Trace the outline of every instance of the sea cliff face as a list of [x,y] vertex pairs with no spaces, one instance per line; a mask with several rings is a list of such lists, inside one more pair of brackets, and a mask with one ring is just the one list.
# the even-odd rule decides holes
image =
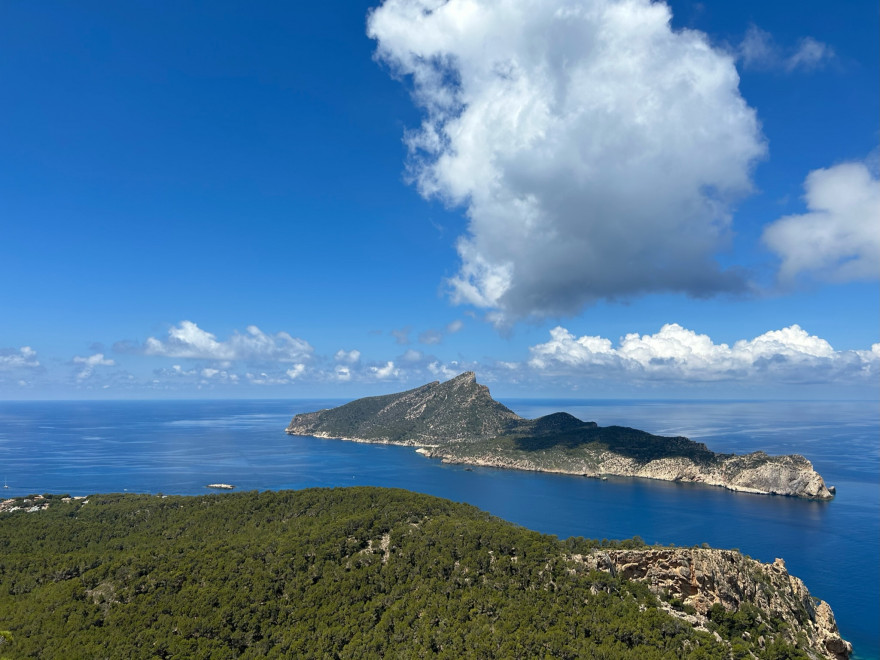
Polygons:
[[770,613],[785,623],[783,636],[791,643],[799,647],[812,657],[833,660],[844,660],[852,654],[852,645],[841,638],[831,608],[826,602],[813,598],[801,580],[789,574],[782,559],[766,564],[744,556],[736,551],[701,548],[600,549],[588,555],[575,555],[572,559],[582,562],[589,568],[610,572],[614,575],[646,583],[652,591],[666,601],[686,606],[682,608],[668,607],[667,611],[687,621],[699,629],[705,629],[713,613],[712,608],[717,604],[729,612],[738,611],[747,603],[766,615]]
[[716,454],[703,445],[683,437],[663,437],[624,427],[600,427],[594,422],[585,422],[563,412],[531,420],[524,419],[493,399],[486,387],[477,383],[473,372],[466,372],[444,383],[435,382],[401,393],[360,399],[333,409],[295,415],[286,431],[291,434],[420,447],[420,453],[452,463],[582,475],[591,477],[620,476],[700,483],[744,492],[781,495],[828,500],[834,496],[806,458],[798,455],[769,456],[761,451],[746,455]]
[[814,471],[811,463],[800,455],[769,456],[761,452],[745,455],[717,455],[717,459],[708,463],[698,463],[686,457],[662,458],[643,463],[610,451],[583,449],[578,457],[571,452],[564,455],[555,455],[546,453],[534,455],[498,447],[496,451],[480,451],[481,447],[458,446],[454,447],[437,446],[421,448],[420,453],[431,458],[438,458],[447,463],[580,475],[590,477],[620,476],[702,484],[722,487],[733,491],[760,494],[771,494],[825,500],[833,498],[822,477]]

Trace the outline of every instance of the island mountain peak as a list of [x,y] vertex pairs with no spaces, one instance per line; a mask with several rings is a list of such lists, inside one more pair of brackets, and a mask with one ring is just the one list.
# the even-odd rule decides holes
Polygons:
[[399,393],[359,399],[334,409],[296,415],[287,430],[290,434],[332,437],[418,446],[495,437],[507,431],[522,420],[518,415],[492,398],[487,387],[477,383],[474,372],[465,372],[443,383],[437,381]]
[[488,387],[477,383],[475,372],[467,371],[445,382],[436,381],[404,392],[359,399],[336,408],[295,415],[286,431],[292,434],[421,447],[419,452],[446,462],[583,475],[596,477],[623,476],[701,483],[754,493],[787,495],[830,500],[833,495],[807,459],[799,455],[770,456],[760,451],[745,455],[716,454],[702,444],[683,437],[665,437],[622,426],[599,427],[596,422],[586,422],[562,411],[531,420],[525,419],[491,397]]

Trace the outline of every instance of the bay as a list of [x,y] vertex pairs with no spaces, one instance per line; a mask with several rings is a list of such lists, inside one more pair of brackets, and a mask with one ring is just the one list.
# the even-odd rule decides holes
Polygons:
[[705,486],[623,478],[604,481],[570,476],[448,465],[424,458],[411,449],[286,435],[283,430],[293,414],[338,405],[336,400],[0,402],[0,476],[9,487],[2,492],[9,497],[44,492],[84,495],[96,492],[204,494],[208,483],[232,483],[238,490],[291,489],[369,485],[403,488],[470,503],[512,522],[561,537],[626,538],[638,535],[650,543],[685,545],[708,543],[714,547],[735,548],[763,562],[783,557],[791,573],[803,579],[813,595],[831,603],[843,636],[854,644],[856,658],[877,659],[880,652],[877,624],[880,617],[880,417],[876,402],[656,401],[511,400],[503,402],[526,418],[562,410],[603,425],[622,424],[665,435],[685,435],[721,452],[802,453],[839,493],[832,502],[743,494]]

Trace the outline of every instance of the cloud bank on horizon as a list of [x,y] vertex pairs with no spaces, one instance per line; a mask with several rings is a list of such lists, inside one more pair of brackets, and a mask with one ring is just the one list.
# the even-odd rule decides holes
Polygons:
[[557,327],[550,331],[551,338],[548,342],[531,347],[530,366],[538,371],[581,375],[600,374],[604,377],[623,377],[640,380],[689,381],[740,381],[757,379],[783,383],[867,380],[877,376],[880,363],[880,343],[874,344],[870,350],[836,351],[826,340],[810,335],[797,325],[765,333],[750,340],[740,340],[731,345],[714,343],[709,336],[695,333],[676,324],[666,324],[654,335],[626,334],[615,349],[609,339],[596,336],[576,337],[563,327]]
[[[120,368],[113,374],[105,368],[119,366],[101,353],[71,360],[78,367],[72,378],[78,385],[99,388],[113,386],[171,391],[192,386],[213,389],[246,385],[277,386],[295,383],[419,383],[452,377],[465,370],[476,370],[484,382],[552,383],[587,379],[593,383],[623,382],[636,387],[658,383],[721,383],[806,385],[819,383],[855,386],[875,384],[880,372],[880,342],[865,350],[835,350],[830,343],[794,325],[727,345],[674,323],[664,325],[656,334],[627,333],[615,347],[611,339],[598,336],[576,336],[560,325],[550,330],[550,340],[528,347],[529,356],[517,361],[446,361],[410,348],[393,360],[365,361],[359,349],[340,349],[332,355],[316,355],[307,341],[282,332],[270,335],[251,325],[245,333],[234,332],[224,341],[189,320],[169,328],[167,340],[150,337],[141,345],[128,344],[125,351],[163,361],[144,382]],[[32,348],[0,349],[0,380],[19,379],[24,386],[39,381],[45,371]]]
[[[422,196],[465,208],[470,225],[456,245],[462,265],[449,281],[452,300],[488,310],[488,317],[501,325],[527,317],[571,316],[597,300],[624,300],[650,293],[673,292],[699,297],[746,292],[755,286],[744,269],[722,267],[716,258],[730,240],[731,204],[752,191],[752,169],[768,152],[756,114],[740,94],[736,60],[748,67],[778,67],[788,71],[815,69],[834,57],[833,49],[809,37],[787,54],[763,31],[753,25],[737,50],[713,46],[702,31],[672,29],[669,6],[645,0],[548,3],[537,0],[512,0],[500,3],[477,0],[387,0],[370,14],[367,33],[377,42],[376,56],[397,75],[412,80],[412,97],[423,112],[422,126],[406,133],[410,173]],[[880,263],[875,227],[877,180],[853,163],[811,173],[805,183],[810,214],[783,218],[768,227],[763,242],[781,258],[780,281],[787,283],[804,270],[840,280],[877,277]],[[850,192],[857,193],[858,204],[847,201]]]

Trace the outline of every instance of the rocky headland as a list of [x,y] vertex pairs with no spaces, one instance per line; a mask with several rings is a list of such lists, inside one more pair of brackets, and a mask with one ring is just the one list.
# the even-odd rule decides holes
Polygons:
[[835,496],[807,459],[799,455],[771,456],[761,451],[743,455],[714,453],[703,444],[681,437],[662,437],[635,429],[618,426],[601,427],[561,412],[528,421],[492,398],[487,387],[477,383],[473,372],[466,372],[444,383],[434,382],[400,393],[359,399],[333,409],[297,414],[285,431],[289,434],[418,447],[421,454],[451,463],[582,475],[590,477],[621,476],[707,484],[748,493],[771,494],[826,500]]
[[[710,621],[718,618],[719,612],[744,612],[740,616],[743,621],[753,617],[759,623],[771,623],[760,619],[773,619],[786,641],[804,650],[811,656],[842,660],[850,657],[853,645],[841,638],[830,605],[811,596],[802,580],[789,574],[782,559],[777,559],[771,564],[762,563],[743,555],[738,551],[707,548],[664,548],[650,547],[641,549],[600,549],[584,555],[574,555],[572,559],[583,563],[587,568],[609,572],[615,576],[645,583],[661,600],[668,612],[686,621],[699,630],[708,630]],[[759,638],[754,640],[762,648],[766,640]]]

